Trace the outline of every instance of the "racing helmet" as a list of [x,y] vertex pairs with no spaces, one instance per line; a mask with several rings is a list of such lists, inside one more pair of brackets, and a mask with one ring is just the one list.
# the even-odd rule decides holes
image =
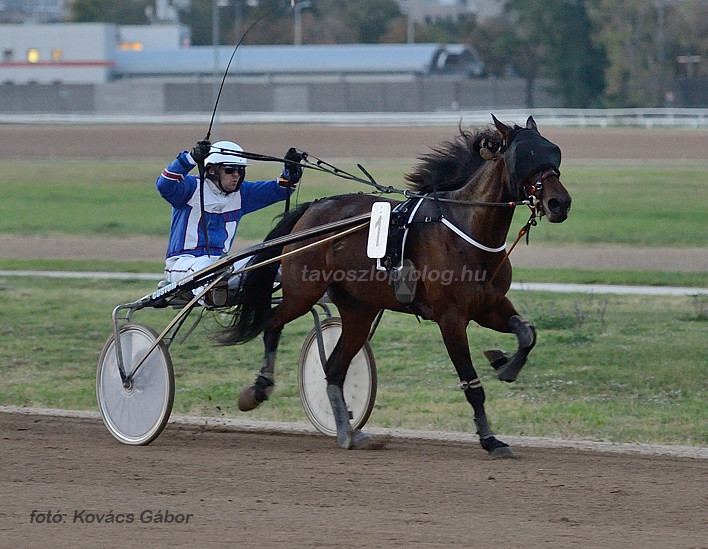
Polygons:
[[230,165],[245,166],[249,165],[244,157],[236,155],[235,153],[243,152],[242,147],[235,143],[230,141],[220,141],[211,145],[210,151],[205,160],[205,166],[220,164]]

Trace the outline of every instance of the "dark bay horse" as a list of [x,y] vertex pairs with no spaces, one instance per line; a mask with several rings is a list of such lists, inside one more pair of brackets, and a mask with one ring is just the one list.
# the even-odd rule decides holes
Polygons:
[[[275,357],[281,332],[287,323],[305,314],[327,292],[342,318],[342,334],[325,365],[327,392],[334,414],[340,448],[362,448],[370,445],[373,437],[351,426],[342,388],[349,364],[365,342],[374,319],[382,309],[415,314],[437,323],[465,394],[474,411],[474,419],[482,447],[494,457],[512,455],[511,449],[492,434],[484,409],[485,393],[471,360],[466,329],[470,321],[499,332],[516,334],[519,348],[510,356],[497,350],[485,353],[502,381],[514,381],[536,341],[535,327],[521,318],[506,295],[510,286],[512,270],[504,249],[514,210],[508,203],[531,198],[539,213],[555,224],[566,220],[572,199],[559,180],[560,148],[541,136],[531,116],[524,127],[508,126],[493,117],[495,127],[472,131],[460,129],[460,136],[433,149],[407,177],[413,190],[427,197],[406,205],[407,227],[403,263],[429,275],[419,278],[410,298],[401,300],[389,278],[342,276],[346,273],[374,272],[375,260],[367,257],[367,231],[356,232],[282,259],[282,301],[272,308],[271,294],[278,267],[277,263],[244,273],[242,305],[231,326],[222,334],[224,345],[245,342],[264,332],[265,358],[255,384],[242,390],[238,406],[243,410],[253,409],[268,398],[273,389]],[[268,235],[269,239],[371,211],[373,203],[383,201],[380,196],[354,194],[331,197],[303,205],[288,213]],[[281,249],[270,249],[252,258],[258,262],[280,255]],[[286,245],[284,253],[309,243]],[[451,276],[439,276],[443,271]]]

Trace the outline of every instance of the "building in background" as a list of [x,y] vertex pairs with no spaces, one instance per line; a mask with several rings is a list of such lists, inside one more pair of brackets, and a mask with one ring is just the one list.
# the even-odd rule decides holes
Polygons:
[[242,46],[234,53],[234,46],[199,46],[183,48],[132,50],[125,48],[116,52],[113,74],[114,79],[158,78],[171,80],[202,79],[217,75],[220,80],[230,61],[229,79],[278,78],[298,78],[310,81],[337,80],[357,78],[396,79],[418,76],[444,75],[465,78],[483,76],[484,64],[471,46],[451,44],[340,44],[335,45],[278,45]]
[[[177,22],[179,13],[190,6],[190,0],[156,0],[145,12],[150,25],[118,25],[99,23],[57,23],[68,18],[70,0],[0,0],[0,112],[47,112],[144,113],[209,111],[234,46],[191,46],[190,28]],[[228,74],[221,106],[228,112],[260,111],[297,112],[401,112],[479,108],[558,107],[560,102],[548,82],[536,80],[534,105],[527,105],[526,82],[509,74],[500,78],[488,77],[473,47],[459,44],[410,44],[354,44],[290,46],[244,46],[239,49]],[[480,21],[502,14],[503,0],[399,0],[411,24],[455,20],[472,14]],[[692,75],[692,65],[686,65],[686,76],[666,84],[672,107],[708,107],[706,78]],[[701,59],[697,56],[686,56],[686,60]]]
[[[120,79],[152,78],[171,79],[200,79],[223,75],[233,52],[233,46],[190,46],[189,28],[181,24],[119,25],[99,23],[40,24],[0,25],[0,84],[48,84],[57,83],[98,84]],[[345,45],[263,46],[241,46],[233,58],[230,77],[267,77],[342,78],[360,76],[381,78],[440,75],[464,78],[483,76],[484,65],[473,48],[465,45],[409,44],[349,44]]]
[[117,51],[147,52],[160,48],[176,49],[190,44],[188,27],[178,24],[134,25],[117,25],[101,23],[36,24],[26,23],[0,25],[0,83],[7,84],[37,83],[41,84],[62,83],[76,83],[87,84],[108,82],[113,79]]
[[[33,113],[49,112],[104,113],[177,113],[210,111],[233,47],[192,47],[188,27],[177,23],[179,12],[189,6],[189,0],[158,0],[145,12],[150,25],[139,26],[90,23],[57,23],[67,18],[69,0],[0,0],[0,20],[16,23],[0,25],[0,112]],[[519,78],[486,78],[483,65],[473,48],[466,45],[411,44],[322,45],[314,46],[244,46],[238,50],[226,80],[220,107],[224,112],[417,112],[504,107],[525,107],[525,83]],[[480,20],[500,14],[502,0],[401,0],[412,21],[427,22],[461,18],[472,13]],[[539,82],[535,107],[557,107],[558,101]]]
[[57,23],[67,21],[69,14],[69,6],[70,0],[0,0],[0,23]]
[[[173,23],[132,26],[93,23],[0,25],[0,113],[173,114],[211,112],[220,83],[233,50],[233,46],[190,46],[188,27]],[[243,46],[236,52],[218,105],[223,113],[262,112],[421,112],[458,110],[474,108],[521,108],[525,106],[525,83],[520,79],[485,78],[483,65],[472,47],[460,45],[410,44],[354,44],[346,45],[266,46]],[[559,103],[549,92],[538,90],[536,107],[555,107]]]
[[39,83],[46,84],[55,82],[74,83],[95,83],[109,81],[114,62],[117,36],[115,26],[95,23],[75,24],[26,24],[0,25],[0,83],[7,84]]

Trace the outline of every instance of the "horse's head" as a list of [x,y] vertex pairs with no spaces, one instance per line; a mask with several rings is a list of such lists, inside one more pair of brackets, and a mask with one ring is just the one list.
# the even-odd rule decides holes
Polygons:
[[526,199],[537,201],[541,216],[545,214],[550,222],[555,223],[563,222],[567,218],[571,205],[571,197],[560,181],[561,152],[559,147],[539,134],[534,118],[528,117],[525,128],[515,125],[511,127],[501,122],[492,115],[496,127],[502,137],[502,151],[507,177],[507,187],[513,200]]

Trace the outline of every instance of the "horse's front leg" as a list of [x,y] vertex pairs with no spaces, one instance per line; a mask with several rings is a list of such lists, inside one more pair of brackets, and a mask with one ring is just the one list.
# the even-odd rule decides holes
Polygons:
[[488,350],[483,353],[497,373],[497,377],[502,381],[511,382],[515,381],[520,371],[526,362],[528,355],[536,343],[536,329],[531,323],[521,318],[510,301],[506,296],[501,304],[476,320],[481,325],[503,333],[514,333],[518,340],[518,347],[515,353],[511,356],[500,350]]
[[468,401],[472,405],[474,412],[474,419],[481,446],[493,457],[509,457],[514,455],[509,446],[495,437],[489,425],[484,407],[485,399],[485,393],[471,360],[466,330],[466,324],[462,316],[448,315],[448,318],[438,322],[448,353],[457,371],[461,383],[461,387]]

